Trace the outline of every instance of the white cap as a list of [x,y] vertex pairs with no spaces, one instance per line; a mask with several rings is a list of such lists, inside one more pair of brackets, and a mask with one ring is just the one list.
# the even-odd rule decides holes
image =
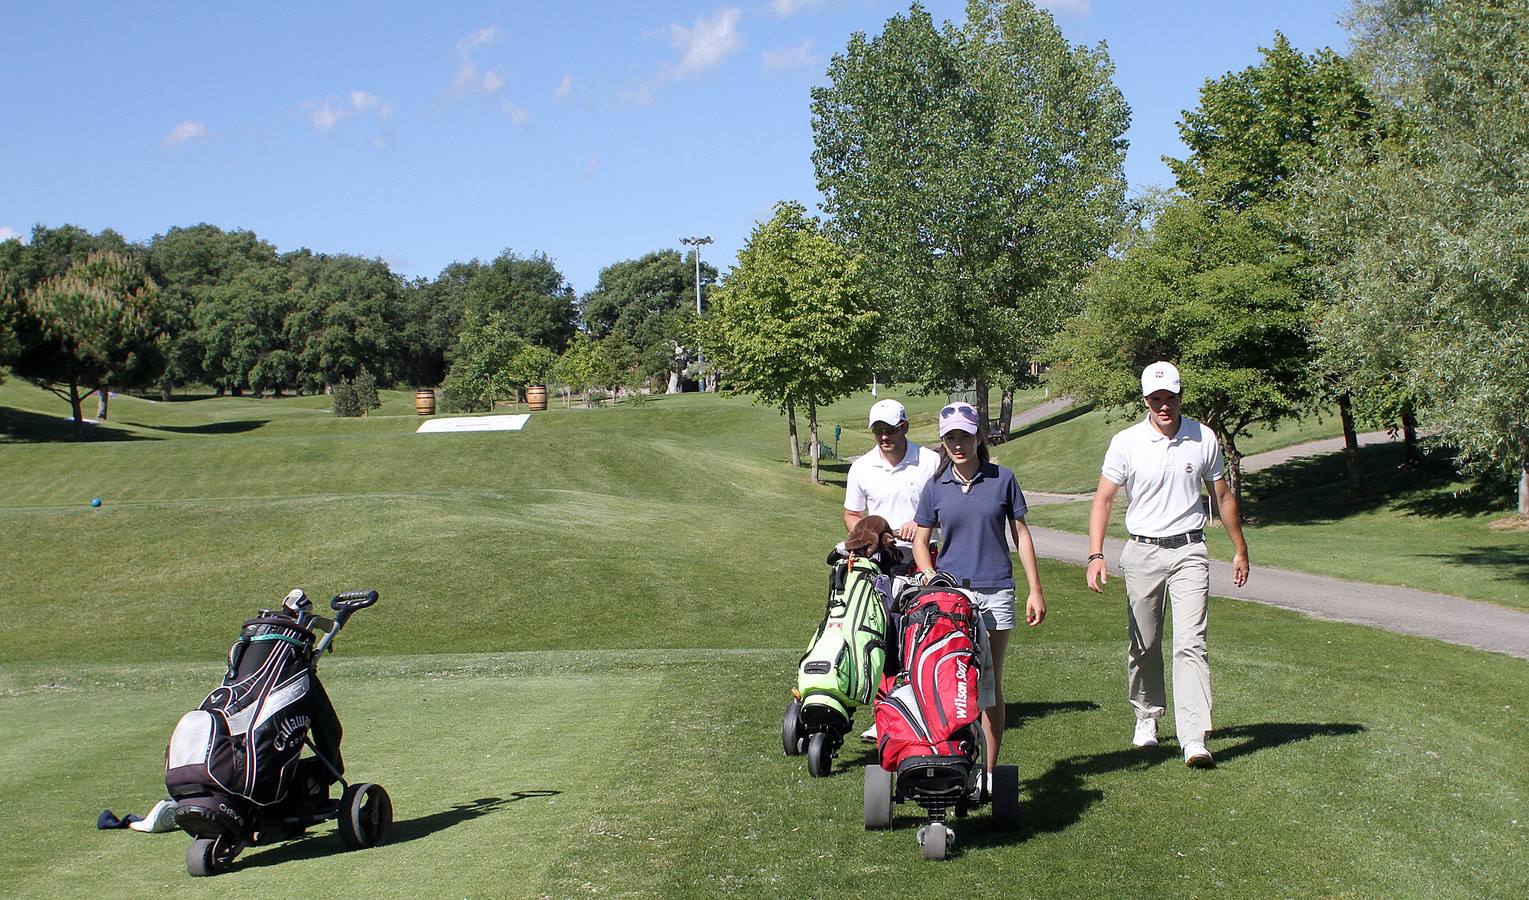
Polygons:
[[904,406],[896,400],[887,399],[878,401],[871,407],[869,417],[869,425],[873,426],[879,422],[895,427],[907,421],[907,415]]
[[1173,364],[1165,361],[1160,361],[1150,365],[1143,370],[1141,377],[1142,396],[1146,397],[1160,390],[1166,390],[1176,394],[1181,394],[1181,380],[1179,371]]

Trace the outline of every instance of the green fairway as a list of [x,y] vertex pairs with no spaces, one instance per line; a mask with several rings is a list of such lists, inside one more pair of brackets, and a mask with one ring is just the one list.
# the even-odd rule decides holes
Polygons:
[[[109,439],[74,444],[53,433],[58,402],[13,381],[0,387],[10,442],[0,449],[0,660],[0,896],[46,897],[171,891],[191,895],[487,896],[683,895],[1523,896],[1529,889],[1526,662],[1230,601],[1213,601],[1211,649],[1217,700],[1216,771],[1186,770],[1171,739],[1155,752],[1129,750],[1121,586],[1102,599],[1083,589],[1078,568],[1043,562],[1051,618],[1015,636],[1004,681],[1012,715],[1002,758],[1021,767],[1023,828],[997,833],[984,809],[957,823],[956,855],[943,865],[918,858],[915,810],[900,806],[891,832],[862,830],[860,767],[873,753],[852,738],[829,779],[809,779],[804,761],[781,755],[779,729],[796,659],[821,614],[826,549],[841,536],[843,463],[828,462],[824,487],[787,466],[784,420],[744,400],[688,395],[606,410],[550,409],[517,434],[417,435],[408,395],[389,392],[382,414],[354,421],[330,417],[321,398],[160,403],[114,398]],[[241,621],[299,584],[317,598],[345,588],[376,587],[383,600],[353,619],[323,673],[345,727],[349,776],[386,785],[396,805],[392,843],[349,854],[327,824],[299,841],[248,850],[227,875],[195,882],[184,873],[185,835],[94,830],[101,808],[142,813],[161,795],[164,746],[176,721],[214,686]],[[822,411],[825,431],[842,424],[841,451],[865,451],[864,394]],[[909,400],[915,435],[932,432],[939,397]]]

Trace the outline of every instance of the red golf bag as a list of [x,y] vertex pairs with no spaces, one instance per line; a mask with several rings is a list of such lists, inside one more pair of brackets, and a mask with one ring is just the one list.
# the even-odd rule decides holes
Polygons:
[[952,585],[924,587],[901,597],[900,633],[897,638],[902,668],[886,696],[879,697],[874,708],[881,767],[896,773],[906,760],[958,758],[971,762],[977,758],[981,740],[977,724],[981,711],[979,695],[978,615],[968,595]]

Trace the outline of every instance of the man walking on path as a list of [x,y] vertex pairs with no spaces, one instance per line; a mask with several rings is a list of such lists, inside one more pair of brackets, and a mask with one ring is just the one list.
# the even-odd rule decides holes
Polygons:
[[1119,557],[1128,598],[1128,695],[1137,716],[1132,744],[1140,748],[1157,745],[1157,720],[1166,713],[1166,696],[1161,644],[1165,600],[1170,605],[1173,621],[1173,678],[1177,735],[1187,766],[1208,768],[1215,763],[1205,743],[1212,728],[1211,690],[1206,644],[1210,565],[1205,541],[1200,482],[1207,482],[1214,492],[1224,526],[1234,546],[1233,582],[1244,586],[1250,568],[1236,498],[1225,480],[1222,456],[1216,434],[1197,421],[1181,416],[1181,375],[1170,362],[1154,362],[1140,376],[1147,419],[1116,434],[1109,445],[1091,510],[1086,584],[1101,594],[1108,575],[1103,551],[1105,535],[1117,490],[1123,485],[1127,493],[1126,527],[1130,537]]
[[[869,514],[885,518],[896,534],[898,547],[904,556],[905,565],[912,562],[911,541],[917,529],[914,518],[923,489],[939,464],[939,454],[906,440],[909,424],[904,406],[896,400],[886,399],[873,404],[869,416],[869,426],[876,439],[876,450],[862,455],[852,463],[847,476],[843,516],[846,529],[852,531],[856,523]],[[875,741],[875,727],[873,723],[861,736],[868,740]]]

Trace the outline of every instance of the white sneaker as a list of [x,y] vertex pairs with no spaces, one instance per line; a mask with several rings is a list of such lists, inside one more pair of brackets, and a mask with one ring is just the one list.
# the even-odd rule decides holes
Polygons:
[[1206,747],[1203,739],[1185,739],[1183,743],[1184,756],[1186,765],[1195,768],[1214,768],[1214,759]]
[[878,734],[874,722],[871,726],[860,734],[862,740],[873,744],[877,742]]
[[1133,746],[1141,748],[1158,746],[1157,731],[1157,720],[1153,718],[1137,718],[1132,741]]

